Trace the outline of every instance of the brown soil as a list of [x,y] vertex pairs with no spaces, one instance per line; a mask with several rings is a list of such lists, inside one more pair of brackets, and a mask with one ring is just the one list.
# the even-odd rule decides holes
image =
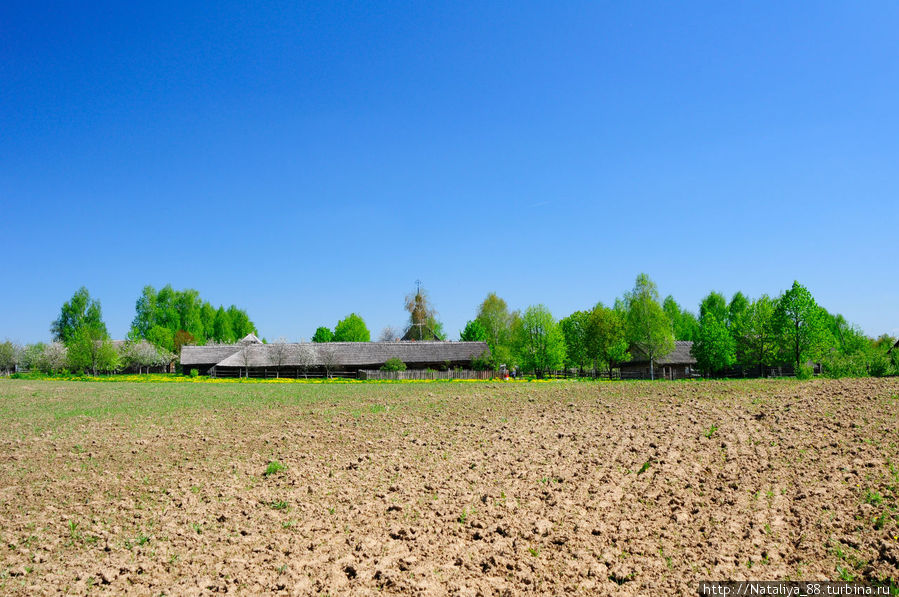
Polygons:
[[[840,574],[866,580],[899,579],[899,447],[899,380],[844,380],[663,383],[427,384],[334,386],[207,384],[151,384],[0,381],[0,416],[9,423],[0,433],[0,594],[106,593],[189,595],[210,593],[363,594],[367,593],[693,595],[698,579],[838,579]],[[286,467],[273,475],[262,474],[273,459]]]

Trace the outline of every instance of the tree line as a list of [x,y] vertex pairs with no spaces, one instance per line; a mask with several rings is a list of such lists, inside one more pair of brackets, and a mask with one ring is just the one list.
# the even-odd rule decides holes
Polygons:
[[[899,350],[888,352],[896,340],[885,334],[875,339],[867,337],[857,326],[819,306],[808,289],[798,282],[775,298],[764,294],[752,300],[739,291],[728,300],[719,292],[710,292],[699,304],[697,314],[680,306],[670,294],[662,301],[655,283],[645,274],[639,274],[633,287],[610,305],[600,303],[557,320],[544,305],[531,305],[523,311],[510,310],[505,300],[490,292],[460,334],[461,341],[485,341],[490,349],[475,360],[475,369],[517,368],[539,376],[557,370],[604,371],[611,377],[614,369],[634,358],[648,361],[653,375],[656,361],[672,352],[676,340],[691,341],[698,368],[709,377],[743,372],[762,374],[771,367],[790,366],[800,377],[809,375],[809,363],[819,363],[824,374],[832,377],[899,375]],[[245,311],[234,306],[215,308],[194,289],[175,290],[169,284],[158,291],[147,285],[136,302],[135,315],[126,342],[114,347],[103,322],[101,304],[83,287],[61,306],[59,317],[50,324],[54,342],[20,347],[7,340],[0,344],[0,371],[10,372],[18,365],[45,371],[113,371],[126,366],[140,370],[171,363],[184,344],[233,343],[257,329]],[[426,291],[419,286],[403,303],[409,315],[402,340],[445,340],[446,334]],[[350,313],[332,329],[321,325],[312,337],[313,342],[368,342],[372,336],[360,314]],[[381,334],[379,341],[398,341],[401,335],[389,326]]]
[[136,313],[126,340],[116,345],[109,336],[103,317],[100,301],[92,297],[84,286],[61,306],[59,316],[51,324],[52,343],[38,343],[20,347],[7,340],[0,345],[0,369],[8,372],[18,366],[50,373],[67,370],[72,371],[108,372],[126,368],[141,369],[168,365],[179,355],[181,346],[188,344],[233,343],[247,334],[256,332],[256,328],[245,311],[234,306],[216,308],[200,298],[198,291],[190,289],[178,291],[168,285],[158,291],[147,285],[136,302]]
[[547,372],[566,369],[611,371],[634,357],[648,360],[653,375],[655,362],[673,351],[675,341],[691,341],[698,367],[705,375],[716,376],[738,371],[764,373],[768,368],[791,366],[798,376],[810,376],[810,363],[820,363],[822,372],[830,377],[899,375],[899,350],[888,352],[897,340],[885,334],[876,339],[868,338],[857,326],[819,306],[808,289],[798,282],[775,298],[765,295],[751,300],[739,291],[729,301],[719,292],[711,292],[700,302],[698,315],[681,307],[670,295],[661,301],[656,284],[645,274],[638,275],[634,287],[608,307],[600,303],[556,320],[544,305],[533,305],[522,311],[510,311],[505,301],[491,292],[480,305],[474,319],[468,322],[461,334],[461,340],[486,341],[491,351],[476,363],[481,367],[517,367],[540,376]]

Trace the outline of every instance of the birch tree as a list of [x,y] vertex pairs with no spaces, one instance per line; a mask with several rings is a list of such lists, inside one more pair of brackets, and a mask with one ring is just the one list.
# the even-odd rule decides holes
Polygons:
[[659,303],[659,294],[656,286],[646,274],[641,274],[637,277],[634,289],[625,295],[625,302],[627,310],[627,324],[628,336],[630,343],[642,352],[650,360],[650,367],[651,379],[654,379],[654,364],[656,359],[673,351],[674,347],[674,340],[671,322]]

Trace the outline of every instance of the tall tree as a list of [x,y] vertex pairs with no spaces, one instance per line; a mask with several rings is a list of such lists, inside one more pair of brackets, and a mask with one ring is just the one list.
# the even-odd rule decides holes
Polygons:
[[742,318],[741,324],[737,328],[735,336],[737,359],[741,364],[758,367],[764,376],[765,367],[773,365],[777,362],[778,341],[774,325],[774,315],[776,304],[769,296],[763,295],[750,303]]
[[517,313],[510,313],[506,301],[491,291],[479,307],[475,320],[483,326],[487,335],[486,339],[495,363],[499,365],[504,364],[510,365],[512,358],[512,335],[513,323],[517,317]]
[[802,366],[809,360],[820,356],[827,343],[829,335],[823,311],[817,304],[808,289],[794,280],[793,286],[779,298],[775,314],[776,329],[781,338],[781,346],[788,359],[794,364],[797,374]]
[[589,314],[587,330],[587,340],[588,354],[607,369],[611,378],[614,367],[629,359],[626,323],[626,313],[598,304]]
[[588,352],[588,340],[587,336],[589,317],[589,311],[577,311],[560,320],[558,324],[564,337],[566,349],[566,364],[570,367],[575,367],[582,372],[590,363],[591,358]]
[[355,313],[352,313],[338,323],[334,332],[334,341],[339,342],[370,342],[370,333],[363,319]]
[[[151,286],[145,286],[136,303],[135,315],[128,337],[133,340],[145,339],[170,351],[175,343],[175,335],[182,331],[193,337],[196,344],[203,344],[210,342],[232,343],[250,333],[256,333],[256,329],[246,312],[233,305],[226,310],[223,306],[216,309],[208,302],[201,299],[197,290],[192,289],[174,290],[170,284],[157,291]],[[162,334],[161,329],[167,330],[167,334]]]
[[734,341],[724,321],[719,320],[714,312],[709,311],[701,318],[699,337],[692,347],[692,354],[696,358],[699,368],[709,374],[716,374],[733,365],[736,359]]
[[739,327],[741,321],[749,307],[749,301],[745,295],[738,290],[733,296],[728,306],[727,315],[727,319],[725,323],[729,330]]
[[230,316],[222,305],[216,310],[213,325],[213,333],[212,337],[216,341],[224,343],[232,343],[236,341],[236,335],[232,326]]
[[231,304],[227,311],[229,315],[234,332],[238,340],[249,334],[256,334],[257,330],[255,326],[248,316],[246,312]]
[[70,366],[77,370],[90,370],[95,376],[98,370],[110,371],[118,368],[118,355],[110,340],[104,327],[93,325],[83,325],[77,329],[68,346],[68,357]]
[[460,334],[460,340],[465,341],[474,342],[472,341],[486,342],[488,337],[487,332],[483,325],[478,320],[469,320],[464,329]]
[[565,343],[563,334],[549,311],[544,305],[536,305],[527,308],[515,330],[515,347],[523,368],[534,372],[537,377],[542,377],[545,373],[561,367],[565,361]]
[[330,342],[334,341],[334,335],[332,331],[328,328],[324,326],[319,326],[316,330],[311,340],[312,342],[317,343],[323,343]]
[[693,341],[698,337],[699,323],[694,314],[682,308],[670,294],[663,302],[663,309],[671,322],[675,340],[688,341]]
[[625,302],[627,306],[627,322],[628,338],[631,344],[648,358],[650,362],[651,379],[654,379],[654,363],[657,358],[668,354],[674,350],[674,339],[671,323],[659,303],[659,294],[656,286],[647,275],[641,273],[637,278],[633,290],[625,295]]
[[102,311],[99,301],[91,298],[88,291],[85,287],[81,287],[70,300],[63,304],[60,315],[51,325],[51,330],[54,340],[62,342],[67,345],[75,338],[77,332],[83,327],[88,326],[106,333],[106,327],[102,319]]
[[700,322],[707,314],[712,313],[720,321],[726,321],[728,315],[726,298],[720,293],[712,290],[701,302],[699,316]]

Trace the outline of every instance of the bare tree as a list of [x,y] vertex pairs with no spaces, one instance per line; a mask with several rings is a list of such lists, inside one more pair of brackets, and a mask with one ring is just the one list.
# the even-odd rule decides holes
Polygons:
[[273,363],[276,367],[276,378],[280,378],[280,369],[287,358],[289,349],[286,338],[282,336],[271,344],[269,349]]
[[308,369],[314,364],[316,355],[314,348],[309,344],[303,343],[298,346],[296,357],[298,367],[303,370],[304,377],[308,377]]
[[400,337],[400,333],[392,326],[386,326],[381,332],[378,341],[381,342],[391,342],[395,341]]
[[319,350],[319,354],[322,366],[324,367],[326,376],[330,379],[332,373],[336,368],[338,364],[338,360],[336,351],[332,345],[328,344],[323,344]]
[[250,352],[253,347],[251,344],[247,344],[241,349],[240,354],[240,361],[244,368],[244,377],[248,378],[249,377],[248,373],[249,365],[251,361],[251,356]]

